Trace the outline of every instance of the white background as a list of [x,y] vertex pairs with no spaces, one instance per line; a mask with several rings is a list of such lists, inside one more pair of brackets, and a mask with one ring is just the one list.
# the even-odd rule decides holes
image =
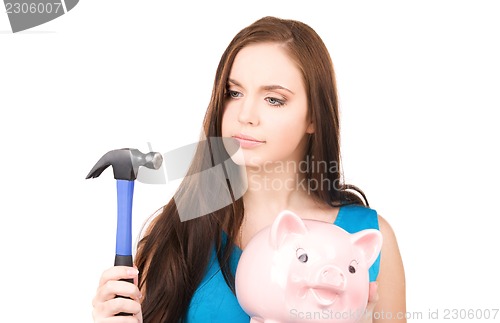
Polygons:
[[[500,243],[498,224],[499,141],[498,111],[500,107],[500,21],[496,1],[419,1],[333,2],[328,9],[320,1],[223,1],[185,1],[174,5],[169,1],[81,1],[70,13],[23,33],[12,34],[6,13],[0,12],[0,121],[1,159],[0,236],[1,322],[91,322],[91,303],[101,272],[113,264],[116,211],[115,185],[110,169],[98,179],[83,179],[100,156],[109,150],[131,146],[147,152],[149,142],[160,153],[197,141],[210,95],[215,70],[223,50],[238,31],[262,16],[270,15],[301,20],[315,29],[330,49],[336,70],[341,107],[343,163],[347,181],[363,188],[372,206],[389,221],[397,235],[406,271],[408,312],[422,312],[422,321],[428,321],[429,311],[437,311],[442,322],[446,309],[499,309],[498,247]],[[167,202],[178,181],[163,185],[136,184],[134,200],[134,237],[138,234],[142,223],[158,208]]]

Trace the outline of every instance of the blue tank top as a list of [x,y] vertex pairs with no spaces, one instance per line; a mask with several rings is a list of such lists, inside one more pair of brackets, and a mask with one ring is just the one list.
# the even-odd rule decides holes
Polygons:
[[[216,256],[215,248],[213,248],[210,262],[205,276],[194,294],[189,306],[186,319],[188,323],[215,322],[249,323],[250,318],[242,309],[238,303],[236,296],[234,295],[225,281]],[[356,205],[341,206],[334,224],[342,228],[351,234],[365,229],[379,229],[377,213],[375,210]],[[230,268],[233,275],[235,275],[237,266],[242,250],[237,247],[235,247],[230,257]],[[370,267],[369,272],[370,281],[375,281],[378,275],[380,262],[380,254],[374,264]]]

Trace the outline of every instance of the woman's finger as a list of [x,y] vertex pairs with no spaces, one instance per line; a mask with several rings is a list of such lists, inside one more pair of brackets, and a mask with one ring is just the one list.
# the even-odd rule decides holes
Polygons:
[[136,285],[123,281],[119,281],[109,280],[97,290],[96,295],[93,301],[93,306],[96,306],[97,303],[104,302],[113,299],[118,296],[128,297],[137,301],[139,301],[142,297],[140,292]]
[[99,286],[101,286],[110,280],[130,279],[134,279],[138,276],[138,272],[137,268],[133,267],[121,266],[115,266],[110,268],[103,272],[100,279]]
[[375,280],[375,282],[371,282],[369,285],[369,292],[368,303],[375,303],[377,302],[379,297],[378,292],[378,284]]
[[94,310],[95,316],[104,317],[111,317],[119,313],[129,313],[135,315],[140,314],[141,310],[141,305],[137,301],[127,298],[118,297],[108,301],[96,304]]

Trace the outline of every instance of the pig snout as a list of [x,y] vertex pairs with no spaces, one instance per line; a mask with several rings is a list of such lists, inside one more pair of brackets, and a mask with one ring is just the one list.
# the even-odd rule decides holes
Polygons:
[[321,268],[319,272],[319,276],[317,280],[319,285],[323,286],[327,288],[331,289],[340,294],[340,293],[344,292],[345,288],[345,278],[343,272],[338,268],[334,266],[328,266]]
[[319,304],[324,306],[328,306],[332,304],[336,301],[337,297],[341,295],[345,291],[346,285],[346,281],[345,277],[343,273],[340,269],[332,265],[328,265],[321,268],[318,272],[317,276],[313,285],[310,289],[315,298]]

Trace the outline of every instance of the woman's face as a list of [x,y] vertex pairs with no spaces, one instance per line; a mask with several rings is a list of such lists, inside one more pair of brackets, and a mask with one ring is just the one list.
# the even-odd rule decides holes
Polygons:
[[291,60],[283,47],[275,43],[263,43],[245,47],[236,55],[230,74],[227,86],[227,92],[222,123],[222,137],[232,137],[240,142],[240,151],[231,157],[237,164],[256,167],[262,166],[268,163],[274,163],[294,161],[299,162],[304,157],[308,134],[315,132],[313,125],[308,118],[307,99],[301,73],[295,63]]

